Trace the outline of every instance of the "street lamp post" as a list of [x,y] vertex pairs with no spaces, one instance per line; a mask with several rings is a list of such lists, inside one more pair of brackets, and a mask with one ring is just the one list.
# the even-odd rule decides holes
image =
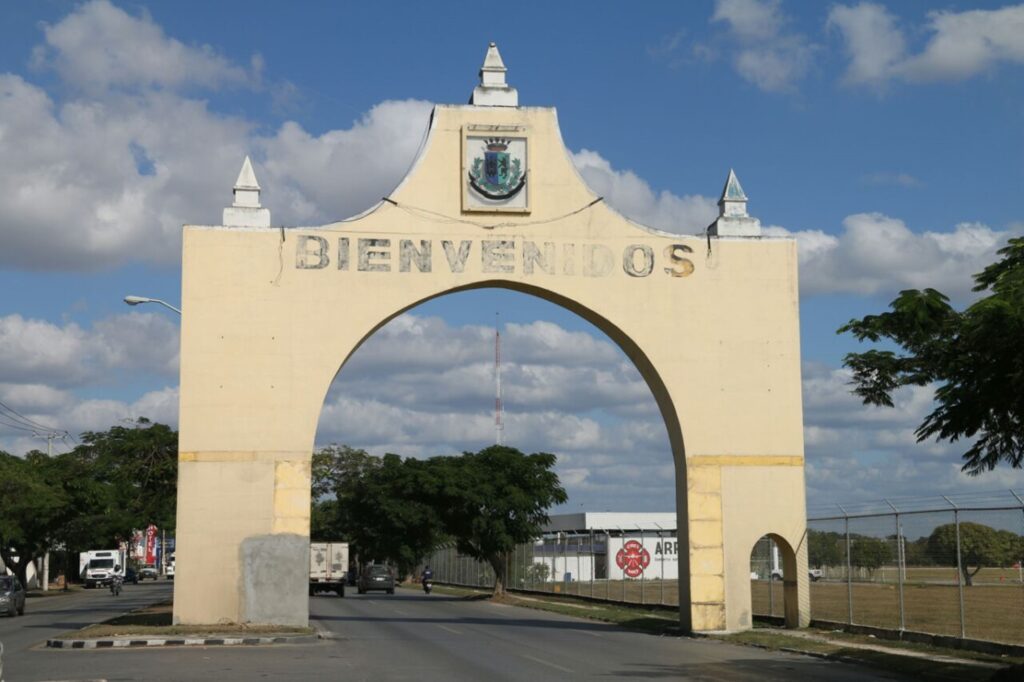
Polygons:
[[155,303],[163,306],[181,315],[181,310],[162,300],[153,298],[129,295],[123,299],[126,304],[133,306],[145,303]]

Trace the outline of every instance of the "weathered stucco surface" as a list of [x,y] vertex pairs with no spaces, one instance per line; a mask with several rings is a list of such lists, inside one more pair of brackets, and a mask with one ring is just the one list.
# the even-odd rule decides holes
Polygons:
[[[749,555],[758,536],[772,531],[795,548],[803,548],[805,530],[796,243],[791,239],[712,238],[662,233],[634,225],[608,208],[582,183],[564,150],[553,108],[439,106],[434,111],[428,143],[409,177],[380,206],[355,220],[311,228],[185,227],[183,260],[178,537],[174,612],[176,623],[277,619],[305,624],[306,587],[291,575],[265,573],[261,556],[277,562],[290,541],[274,544],[267,537],[306,537],[309,526],[309,463],[321,407],[331,381],[352,352],[387,320],[430,298],[470,287],[504,287],[553,300],[594,323],[624,349],[648,382],[665,419],[677,468],[679,540],[690,547],[681,564],[681,620],[697,630],[737,629],[749,626]],[[502,214],[463,211],[467,133],[524,134],[528,140],[528,211]],[[273,588],[273,599],[304,604],[281,614],[260,612],[251,598]],[[793,584],[801,619],[806,619],[806,579]],[[282,563],[282,570],[305,571],[304,558]],[[796,554],[805,577],[806,549]]]

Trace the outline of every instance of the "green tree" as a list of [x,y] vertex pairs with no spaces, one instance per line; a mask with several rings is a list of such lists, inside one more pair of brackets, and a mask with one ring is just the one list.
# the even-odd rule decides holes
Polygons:
[[56,538],[55,527],[68,502],[59,487],[53,485],[46,478],[44,467],[48,458],[44,453],[31,452],[23,459],[0,451],[0,557],[23,584],[27,583],[26,577],[28,565],[45,554],[52,546]]
[[845,536],[839,533],[819,531],[808,529],[808,562],[812,567],[833,566],[840,566],[845,564]]
[[435,488],[429,493],[449,535],[455,540],[459,552],[490,564],[495,574],[494,595],[502,595],[505,589],[507,560],[516,545],[539,537],[543,524],[549,520],[547,511],[551,506],[566,502],[567,495],[553,469],[556,461],[555,455],[548,453],[525,454],[514,448],[495,445],[474,453],[466,453],[457,457],[437,457],[429,460],[428,467],[434,471]]
[[874,571],[892,558],[891,548],[886,540],[867,536],[854,536],[851,540],[850,560],[852,565]]
[[[960,542],[961,570],[965,585],[971,586],[973,577],[984,567],[1005,565],[1012,562],[1017,536],[1007,531],[998,531],[986,525],[972,522],[960,522]],[[946,558],[953,566],[957,565],[956,525],[951,523],[936,527],[928,539],[929,550],[934,556]]]
[[354,523],[350,512],[358,507],[359,501],[355,498],[363,481],[383,464],[381,458],[370,455],[364,450],[352,448],[346,445],[332,444],[314,452],[312,460],[312,486],[311,535],[314,539],[348,541],[353,541]]
[[1017,469],[1024,463],[1024,355],[1019,348],[1024,337],[1024,238],[1014,238],[998,252],[1002,258],[974,276],[977,292],[990,292],[962,311],[954,310],[946,296],[933,289],[902,291],[890,305],[891,311],[851,321],[839,329],[839,333],[850,332],[860,341],[892,341],[902,352],[875,349],[846,355],[844,362],[853,372],[854,392],[867,404],[893,407],[892,393],[901,386],[937,384],[934,410],[926,416],[915,432],[919,442],[931,438],[953,442],[962,439],[974,439],[963,456],[963,471],[973,475],[990,470],[1002,461]]
[[132,427],[114,426],[106,431],[82,433],[83,444],[75,448],[72,454],[91,470],[93,478],[105,486],[109,497],[107,515],[116,527],[116,535],[123,539],[130,537],[131,531],[152,524],[169,531],[175,528],[178,460],[178,433],[167,426],[140,417]]

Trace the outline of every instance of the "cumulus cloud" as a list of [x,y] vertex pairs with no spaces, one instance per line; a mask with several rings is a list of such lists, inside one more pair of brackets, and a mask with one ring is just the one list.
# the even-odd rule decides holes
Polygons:
[[584,149],[572,155],[573,162],[587,184],[617,210],[626,216],[642,224],[668,231],[682,233],[694,233],[703,231],[718,214],[715,198],[699,195],[677,195],[665,190],[657,192],[644,180],[631,171],[617,170],[597,152]]
[[865,2],[853,6],[837,5],[830,10],[827,25],[841,33],[850,62],[844,77],[845,82],[852,85],[881,86],[892,80],[919,82],[961,80],[989,71],[1002,62],[1014,64],[1024,63],[1024,43],[1020,39],[1024,26],[1024,5],[1010,6],[994,10],[942,11],[929,12],[927,21],[921,32],[930,34],[927,42],[917,54],[909,53],[905,36],[896,17],[880,4]]
[[932,387],[906,387],[894,393],[894,408],[866,406],[850,391],[851,372],[807,362],[803,368],[803,389],[808,497],[811,514],[836,513],[836,508],[826,509],[829,501],[872,501],[884,498],[917,497],[985,490],[1003,489],[1024,484],[1024,471],[1004,469],[979,477],[968,477],[961,473],[959,456],[970,446],[961,443],[917,442],[914,432],[925,416],[934,408]]
[[112,87],[124,88],[143,87],[177,88],[186,86],[211,87],[222,85],[250,85],[258,80],[259,57],[254,57],[252,74],[217,54],[209,45],[189,46],[165,35],[163,30],[146,14],[133,16],[105,0],[94,0],[83,5],[55,25],[43,25],[44,43],[35,49],[33,59],[35,67],[54,69],[68,85],[96,93]]
[[844,293],[893,295],[904,288],[936,288],[951,297],[962,299],[971,296],[972,276],[996,259],[996,251],[1006,244],[1007,239],[1021,233],[1019,226],[1000,231],[978,223],[963,223],[956,225],[952,232],[913,232],[901,220],[878,213],[853,214],[843,221],[843,231],[837,236],[816,230],[792,231],[776,226],[764,228],[767,235],[797,237],[800,258],[801,294]]
[[382,102],[349,128],[312,136],[293,121],[267,132],[248,119],[212,112],[205,101],[188,95],[193,88],[255,87],[259,74],[231,63],[207,47],[185,45],[169,37],[147,16],[135,17],[103,0],[84,4],[56,24],[44,28],[45,41],[35,53],[37,66],[54,70],[69,96],[59,101],[18,74],[0,73],[0,224],[5,236],[0,266],[25,269],[96,270],[132,262],[176,263],[180,255],[181,226],[186,223],[219,224],[221,209],[230,202],[231,186],[246,153],[257,158],[257,172],[267,189],[263,200],[278,223],[318,223],[346,217],[370,206],[395,186],[412,160],[426,126],[430,104],[422,102]]
[[789,29],[789,18],[782,12],[779,0],[717,0],[711,22],[725,24],[730,37],[735,45],[733,64],[740,76],[760,89],[770,92],[787,92],[795,89],[795,84],[805,76],[810,69],[816,46],[804,36]]
[[62,326],[46,321],[28,318],[16,314],[0,317],[0,346],[4,351],[0,356],[0,380],[10,383],[43,384],[60,388],[74,387],[99,380],[116,370],[131,370],[162,373],[167,378],[176,374],[178,362],[179,328],[164,316],[147,313],[132,312],[97,321],[89,330],[71,322]]

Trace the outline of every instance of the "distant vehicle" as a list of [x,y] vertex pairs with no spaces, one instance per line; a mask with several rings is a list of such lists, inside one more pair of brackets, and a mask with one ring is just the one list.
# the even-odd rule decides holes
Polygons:
[[[812,568],[808,570],[809,577],[812,582],[816,582],[822,578],[823,576],[821,569]],[[781,569],[773,569],[770,576],[771,580],[783,580],[783,573]]]
[[347,542],[311,542],[310,549],[309,593],[311,597],[320,592],[334,592],[340,597],[344,597],[345,589],[348,578],[349,546]]
[[174,580],[175,570],[175,554],[171,553],[169,556],[165,571],[165,577],[170,580]]
[[395,588],[395,581],[392,569],[385,565],[379,564],[372,564],[364,568],[358,581],[357,590],[359,594],[364,594],[369,591],[384,591],[388,594],[394,594]]
[[121,564],[121,556],[118,550],[92,550],[80,553],[80,575],[87,589],[99,586],[108,586],[115,574],[125,576]]
[[0,612],[10,616],[23,615],[25,610],[26,591],[15,576],[0,576]]
[[160,575],[158,569],[152,565],[146,565],[138,571],[138,580],[144,580],[148,579],[156,581]]

